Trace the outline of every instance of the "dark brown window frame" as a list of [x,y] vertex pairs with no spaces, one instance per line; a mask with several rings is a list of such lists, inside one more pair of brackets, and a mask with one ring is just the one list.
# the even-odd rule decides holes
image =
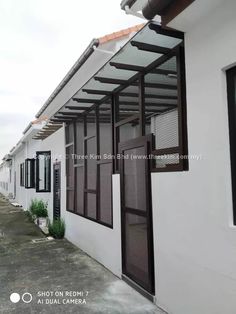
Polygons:
[[[184,48],[181,44],[171,56],[176,56],[177,66],[177,89],[178,95],[177,99],[178,121],[178,139],[179,145],[175,147],[165,148],[166,149],[153,150],[152,154],[156,156],[161,156],[171,154],[177,154],[184,157],[188,155],[188,151],[187,128],[187,119],[186,96],[186,88],[185,65],[185,59]],[[189,165],[188,158],[180,158],[178,164],[168,165],[164,168],[158,168],[154,166],[154,162],[153,160],[151,172],[161,172],[184,171],[189,171]]]
[[22,163],[20,165],[20,186],[23,187],[25,186],[25,179],[24,181],[25,177],[25,165],[26,164]]
[[236,104],[235,99],[236,89],[235,85],[236,79],[236,67],[233,67],[226,72],[227,86],[228,109],[228,113],[229,133],[230,155],[231,163],[231,179],[232,191],[233,213],[233,222],[235,226],[236,224],[236,146],[235,142],[236,126]]
[[[28,189],[35,188],[35,159],[33,158],[27,158],[25,161],[25,188]],[[30,165],[30,180],[31,184],[29,184],[28,179],[28,162]]]
[[[100,195],[99,168],[101,164],[112,164],[112,174],[114,173],[113,168],[113,161],[103,161],[97,158],[96,167],[96,189],[88,189],[87,184],[87,159],[84,159],[84,163],[83,165],[75,163],[76,159],[74,159],[73,176],[74,174],[74,191],[73,200],[74,208],[72,209],[68,208],[68,194],[67,197],[67,211],[87,219],[105,226],[109,228],[113,228],[113,205],[112,192],[111,195],[111,223],[107,223],[101,220],[100,209]],[[86,157],[87,153],[87,141],[95,137],[96,139],[96,155],[100,155],[100,148],[99,141],[100,137],[99,130],[99,108],[91,109],[88,113],[95,111],[95,134],[87,136],[87,120],[85,115],[82,119],[78,119],[74,122],[72,122],[73,126],[73,141],[65,145],[65,147],[74,146],[73,153],[75,154],[77,153],[77,149],[76,145],[77,141],[76,134],[76,122],[79,122],[83,124],[84,132],[84,136],[83,143],[84,151],[83,153]],[[76,195],[77,187],[76,168],[83,166],[84,170],[84,184],[83,188],[84,192],[84,200],[83,213],[78,213],[76,210],[76,201],[77,203]],[[88,217],[87,198],[87,194],[96,194],[96,218]],[[110,116],[111,126],[111,132],[113,133],[114,126],[113,123],[113,114],[112,103],[111,105],[111,112]],[[111,143],[112,147],[112,154],[114,154],[113,148],[113,143]],[[70,156],[65,156],[67,160]],[[67,191],[70,189],[67,187]]]
[[[153,149],[152,154],[157,156],[173,153],[177,153],[183,156],[188,156],[187,129],[186,89],[185,72],[184,41],[184,34],[168,31],[169,36],[177,37],[183,40],[180,44],[172,49],[161,57],[145,68],[139,67],[134,68],[134,66],[122,65],[123,70],[131,70],[138,71],[138,73],[130,78],[127,82],[120,82],[123,84],[114,90],[113,92],[108,92],[92,90],[88,91],[93,94],[103,94],[104,96],[101,100],[95,101],[91,107],[84,111],[84,113],[77,117],[65,120],[68,123],[74,123],[82,119],[86,120],[86,116],[90,111],[95,110],[110,99],[112,112],[112,136],[113,140],[112,144],[113,150],[113,154],[116,156],[118,152],[119,134],[119,127],[125,123],[135,121],[138,119],[140,127],[139,136],[145,135],[145,98],[144,91],[145,93],[144,77],[154,69],[164,63],[172,57],[176,55],[177,65],[177,75],[178,79],[177,81],[178,101],[177,106],[179,115],[178,118],[178,122],[179,146],[158,150]],[[139,92],[138,96],[139,100],[139,115],[135,114],[126,120],[121,121],[118,119],[119,109],[119,96],[123,91],[124,89],[132,84],[138,80]],[[168,165],[164,168],[156,168],[153,161],[150,171],[155,172],[189,171],[188,158],[180,158],[179,163],[172,165]],[[113,168],[112,174],[119,173],[119,160],[117,159],[112,160]],[[160,30],[159,28],[155,30],[162,34],[166,30]],[[80,216],[85,216],[68,209],[67,210]],[[97,222],[99,222],[91,218],[86,218]],[[88,90],[84,89],[82,90],[86,92]],[[154,26],[155,29],[158,26]],[[74,141],[75,146],[76,141]]]
[[[36,192],[39,193],[44,193],[51,192],[51,151],[37,151],[36,154]],[[39,156],[42,155],[49,156],[49,167],[48,178],[47,178],[49,183],[48,184],[48,189],[44,188],[45,189],[40,189],[39,186],[39,179],[40,181],[39,174]],[[45,178],[44,179],[45,181]],[[45,187],[45,184],[44,185]]]

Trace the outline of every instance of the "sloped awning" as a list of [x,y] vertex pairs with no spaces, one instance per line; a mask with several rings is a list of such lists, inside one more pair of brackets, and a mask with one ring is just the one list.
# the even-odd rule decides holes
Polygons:
[[45,139],[61,128],[63,125],[60,121],[60,123],[53,122],[49,122],[33,137],[33,139],[38,140],[43,140]]
[[[153,22],[149,22],[138,32],[91,78],[50,120],[51,123],[60,123],[75,120],[84,115],[92,108],[100,104],[105,104],[111,102],[111,95],[119,92],[120,101],[127,110],[136,110],[131,106],[138,101],[137,80],[140,74],[146,74],[145,84],[145,88],[150,89],[150,94],[146,96],[149,98],[148,102],[152,103],[152,100],[160,99],[160,106],[164,99],[166,104],[175,105],[177,92],[176,81],[169,79],[170,75],[175,76],[177,72],[176,65],[166,61],[170,59],[179,45],[181,45],[184,39],[184,34],[178,31],[162,29],[158,23]],[[159,65],[156,70],[155,65]],[[159,96],[161,89],[161,98]]]

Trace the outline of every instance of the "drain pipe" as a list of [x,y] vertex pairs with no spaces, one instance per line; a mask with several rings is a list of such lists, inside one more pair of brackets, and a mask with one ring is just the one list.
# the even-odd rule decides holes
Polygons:
[[147,4],[143,7],[142,11],[144,18],[148,19],[146,20],[151,20],[157,15],[163,15],[168,7],[174,2],[176,1],[174,0],[148,0]]

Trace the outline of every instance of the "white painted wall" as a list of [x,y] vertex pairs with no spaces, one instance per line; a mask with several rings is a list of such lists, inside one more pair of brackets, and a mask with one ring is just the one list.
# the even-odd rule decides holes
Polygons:
[[67,212],[65,217],[66,225],[66,238],[83,250],[88,254],[106,267],[119,277],[121,276],[121,234],[120,211],[120,176],[117,174],[112,176],[113,196],[113,229],[104,226],[74,214]]
[[[43,141],[39,140],[34,140],[30,137],[24,142],[19,150],[15,153],[13,157],[12,168],[12,184],[8,187],[10,187],[8,193],[14,194],[14,174],[16,171],[16,192],[15,201],[19,203],[25,210],[28,209],[32,199],[36,198],[38,199],[42,199],[48,203],[49,218],[52,219],[53,215],[53,193],[48,192],[42,193],[38,193],[35,188],[30,189],[26,189],[20,186],[20,164],[25,162],[25,158],[36,158],[36,151],[51,151],[51,191],[53,191],[53,164],[56,160],[61,161],[61,176],[62,180],[61,184],[62,198],[66,198],[65,179],[65,154],[64,131],[63,127],[57,131],[49,137]],[[65,206],[62,209],[62,217],[64,217]],[[0,173],[0,182],[2,177]]]
[[5,161],[5,162],[2,163],[0,167],[0,193],[1,193],[6,196],[9,194],[10,188],[10,167],[9,163]]
[[[184,18],[181,26],[181,15],[176,26],[172,22],[171,27],[178,27],[186,32],[185,36],[187,84],[187,106],[188,140],[189,154],[199,154],[203,156],[202,160],[189,160],[189,172],[171,173],[152,173],[152,184],[155,260],[156,276],[156,303],[172,314],[236,314],[236,228],[232,226],[232,202],[227,110],[226,79],[224,69],[236,63],[236,21],[235,17],[236,7],[236,1],[223,1],[210,11],[208,15],[194,23],[195,14],[191,15],[189,10],[188,19]],[[198,0],[192,5],[197,6]],[[199,1],[204,5],[206,1]]]
[[48,209],[49,217],[52,221],[53,217],[53,165],[56,161],[56,160],[61,162],[61,200],[62,198],[61,207],[61,217],[65,219],[65,212],[66,208],[65,203],[66,195],[65,162],[65,147],[64,126],[57,131],[46,139],[41,142],[41,150],[44,151],[51,151],[51,193],[36,193],[37,197],[41,197],[48,201]]

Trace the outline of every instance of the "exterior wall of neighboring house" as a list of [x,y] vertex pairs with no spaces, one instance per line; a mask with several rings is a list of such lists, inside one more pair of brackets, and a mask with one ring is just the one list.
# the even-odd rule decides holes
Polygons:
[[14,156],[14,167],[13,171],[16,172],[16,194],[15,198],[16,202],[20,204],[23,208],[27,208],[26,197],[26,192],[25,187],[20,185],[20,165],[25,163],[26,156],[25,149],[25,144],[23,143],[19,150],[17,152]]
[[[194,314],[204,313],[211,314],[235,314],[236,304],[236,229],[233,225],[232,210],[232,199],[227,108],[226,69],[236,65],[236,45],[235,36],[236,22],[235,17],[236,5],[235,1],[218,2],[218,5],[195,23],[191,24],[194,19],[190,14],[191,6],[186,11],[186,15],[181,20],[181,15],[169,26],[185,31],[187,103],[188,142],[189,154],[197,154],[202,155],[202,160],[189,160],[189,171],[177,173],[164,173],[152,174],[152,186],[156,280],[156,302],[170,313],[177,314],[189,313]],[[197,12],[198,0],[193,5]]]
[[0,193],[1,193],[5,196],[7,196],[9,194],[10,186],[10,167],[9,162],[5,161],[0,165]]
[[41,145],[40,147],[41,151],[51,151],[51,192],[49,193],[36,193],[36,196],[39,197],[38,195],[42,196],[48,203],[48,207],[49,217],[51,219],[53,219],[53,169],[53,164],[57,161],[61,162],[61,218],[65,218],[66,205],[65,207],[66,200],[66,188],[65,181],[66,183],[65,174],[65,151],[64,130],[64,126],[47,138],[45,140],[41,141]]
[[[65,148],[64,139],[64,129],[63,127],[57,131],[49,137],[43,141],[39,140],[35,140],[30,137],[23,143],[17,152],[13,154],[12,173],[16,173],[16,190],[15,201],[19,203],[24,209],[28,209],[32,199],[36,198],[41,199],[48,203],[48,208],[49,216],[52,220],[53,216],[53,164],[57,158],[61,163],[61,174],[62,186],[61,191],[65,199],[65,187],[62,185],[65,181],[65,163],[64,152]],[[36,192],[36,188],[31,188],[27,189],[20,185],[20,164],[25,162],[26,158],[36,158],[36,151],[51,151],[51,192]],[[13,184],[8,192],[14,194],[14,185]]]

